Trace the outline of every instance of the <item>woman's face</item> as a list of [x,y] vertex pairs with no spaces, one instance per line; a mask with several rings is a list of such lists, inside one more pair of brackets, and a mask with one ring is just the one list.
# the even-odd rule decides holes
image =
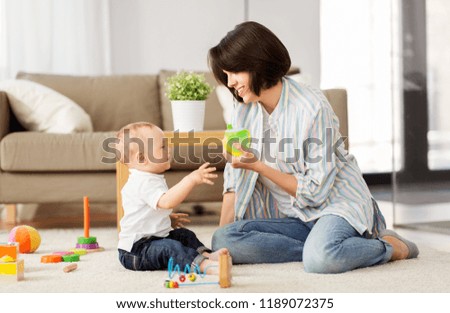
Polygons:
[[251,89],[251,78],[249,72],[231,72],[223,70],[223,71],[227,76],[227,83],[228,87],[233,88],[237,91],[239,96],[243,99],[244,103],[248,103],[258,101],[258,96],[255,95]]

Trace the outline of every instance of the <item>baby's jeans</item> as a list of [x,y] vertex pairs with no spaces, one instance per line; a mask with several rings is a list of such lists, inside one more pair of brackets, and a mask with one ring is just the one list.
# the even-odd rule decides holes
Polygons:
[[134,243],[131,252],[119,249],[119,259],[122,265],[128,269],[137,271],[160,270],[167,269],[170,258],[173,258],[174,265],[179,265],[182,270],[187,265],[191,268],[198,266],[205,258],[202,253],[211,251],[203,245],[192,231],[184,228],[180,228],[171,231],[168,236],[163,238],[159,237],[145,237]]

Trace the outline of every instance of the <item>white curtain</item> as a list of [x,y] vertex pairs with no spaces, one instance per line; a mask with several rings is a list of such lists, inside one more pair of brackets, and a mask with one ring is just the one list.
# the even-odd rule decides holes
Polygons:
[[109,0],[0,0],[0,79],[14,78],[18,71],[56,73],[81,75],[111,74],[110,19]]

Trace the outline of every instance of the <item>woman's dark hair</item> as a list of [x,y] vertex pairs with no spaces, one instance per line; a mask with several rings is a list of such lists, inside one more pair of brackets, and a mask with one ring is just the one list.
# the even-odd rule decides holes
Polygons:
[[227,80],[227,75],[222,71],[237,72],[250,72],[251,86],[249,86],[254,93],[259,96],[262,90],[275,86],[288,71],[291,65],[290,57],[286,48],[273,32],[259,23],[250,21],[239,24],[222,39],[218,45],[210,49],[208,55],[208,59],[209,65],[217,81],[228,87],[234,96],[238,101],[243,102],[243,100],[234,89],[227,86]]

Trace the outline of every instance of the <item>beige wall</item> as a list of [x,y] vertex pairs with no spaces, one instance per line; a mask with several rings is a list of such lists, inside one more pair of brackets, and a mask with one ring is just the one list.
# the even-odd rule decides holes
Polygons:
[[[206,55],[209,48],[218,43],[223,36],[237,24],[245,20],[244,0],[192,0],[186,1],[172,0],[125,1],[119,0],[111,0],[111,37],[113,73],[155,73],[162,69],[184,69],[203,70],[207,69]],[[320,79],[319,0],[249,0],[249,19],[257,21],[267,26],[278,35],[290,51],[293,64],[302,68],[303,72],[310,78],[312,83],[318,86]]]

